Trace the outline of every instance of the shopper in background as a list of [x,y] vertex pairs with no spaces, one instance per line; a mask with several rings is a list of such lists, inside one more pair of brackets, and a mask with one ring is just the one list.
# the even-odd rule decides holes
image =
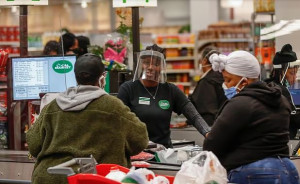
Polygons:
[[221,163],[228,170],[228,178],[230,183],[259,183],[270,184],[279,183],[292,184],[299,183],[299,178],[297,170],[289,158],[289,149],[287,144],[289,140],[289,135],[288,131],[289,123],[289,115],[291,112],[291,108],[287,99],[281,95],[281,91],[280,87],[273,83],[268,84],[259,80],[260,68],[258,61],[254,56],[245,51],[235,51],[227,56],[214,54],[209,57],[214,70],[222,72],[224,79],[223,88],[228,99],[219,111],[218,116],[211,131],[204,141],[203,149],[211,151],[217,156]]
[[203,74],[191,96],[190,97],[191,102],[192,102],[201,116],[202,116],[209,126],[213,125],[216,115],[219,109],[225,101],[227,99],[225,95],[222,86],[223,81],[224,83],[223,77],[221,73],[216,71],[213,71],[211,63],[209,59],[210,56],[215,53],[219,54],[216,48],[212,47],[208,47],[203,50],[201,59],[200,64],[200,68],[203,72]]
[[165,50],[154,44],[154,45],[147,47],[146,50],[141,52],[139,58],[133,81],[126,82],[121,85],[119,91],[118,96],[131,110],[133,112],[146,124],[149,136],[149,138],[152,142],[161,144],[168,148],[172,146],[170,135],[170,123],[172,112],[176,112],[178,114],[184,114],[187,119],[193,124],[200,133],[204,136],[210,131],[210,128],[199,114],[193,105],[179,88],[173,84],[166,82],[166,66],[164,52]]
[[43,55],[60,55],[62,52],[61,46],[57,41],[53,40],[49,41],[48,41],[45,46],[43,51]]
[[80,56],[89,52],[88,51],[87,49],[90,44],[90,41],[88,37],[84,36],[77,36],[77,37],[79,48],[78,56]]
[[76,61],[74,68],[76,78],[78,86],[69,88],[66,92],[60,93],[56,99],[44,107],[37,121],[29,130],[27,134],[27,140],[29,152],[37,159],[32,177],[32,184],[68,183],[66,177],[61,175],[51,175],[47,173],[47,168],[57,165],[77,157],[88,157],[92,154],[98,163],[106,163],[117,164],[128,167],[130,166],[130,156],[137,154],[147,147],[149,141],[146,126],[138,119],[134,113],[117,98],[107,94],[103,89],[105,71],[100,57],[92,54],[85,54]]
[[60,39],[59,42],[61,45],[63,49],[64,53],[65,54],[69,55],[76,54],[78,55],[79,50],[78,47],[79,47],[78,45],[78,41],[76,37],[73,33],[68,33],[70,32],[63,34]]
[[273,60],[273,70],[272,70],[270,79],[267,79],[266,82],[274,82],[280,86],[282,91],[282,94],[288,99],[290,103],[292,108],[292,112],[290,118],[290,139],[294,139],[297,133],[297,131],[300,127],[300,113],[298,112],[297,111],[291,95],[289,92],[288,88],[292,88],[294,85],[296,80],[297,74],[300,64],[300,60],[297,60],[297,56],[295,52],[292,50],[292,46],[289,44],[287,44],[282,47],[281,51],[277,52]]

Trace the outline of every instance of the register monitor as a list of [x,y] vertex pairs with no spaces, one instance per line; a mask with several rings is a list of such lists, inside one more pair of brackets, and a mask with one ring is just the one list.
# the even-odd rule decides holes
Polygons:
[[300,107],[300,89],[289,89],[289,91],[293,99],[293,101],[297,109],[299,109]]
[[40,99],[39,93],[60,92],[64,91],[69,87],[76,86],[76,81],[74,71],[74,66],[76,59],[76,55],[68,55],[64,56],[45,56],[15,57],[11,58],[12,80],[13,100],[31,100]]

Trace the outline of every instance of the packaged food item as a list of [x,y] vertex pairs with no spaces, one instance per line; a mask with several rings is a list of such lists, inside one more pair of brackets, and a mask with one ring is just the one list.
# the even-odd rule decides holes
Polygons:
[[255,0],[253,1],[254,5],[254,11],[257,12],[274,12],[275,10],[275,1],[273,0]]
[[147,162],[143,161],[134,161],[130,163],[133,165],[131,166],[138,167],[147,168],[151,166],[151,164]]
[[4,51],[5,50],[0,49],[0,75],[5,75],[6,66],[8,57],[8,52]]
[[131,160],[136,161],[149,160],[155,157],[154,155],[143,151],[141,152],[137,155],[133,156],[131,156]]

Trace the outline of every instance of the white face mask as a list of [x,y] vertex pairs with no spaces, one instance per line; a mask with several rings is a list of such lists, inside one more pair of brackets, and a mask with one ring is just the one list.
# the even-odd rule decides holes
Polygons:
[[104,88],[106,84],[106,76],[102,75],[99,79],[99,86],[101,89],[105,89]]
[[211,66],[211,64],[205,65],[199,64],[199,69],[202,73],[203,72],[203,68],[209,66]]

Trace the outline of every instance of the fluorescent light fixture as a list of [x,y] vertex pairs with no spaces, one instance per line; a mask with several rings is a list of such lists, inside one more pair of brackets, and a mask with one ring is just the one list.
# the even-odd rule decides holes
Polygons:
[[268,34],[272,32],[276,31],[280,29],[285,25],[288,24],[289,21],[283,20],[280,21],[280,22],[269,27],[268,27],[261,29],[260,34],[263,35]]
[[300,20],[294,20],[286,21],[284,20],[270,27],[262,29],[261,31],[261,35],[260,40],[267,40],[274,39],[274,38],[290,34],[293,32],[298,31],[300,30]]
[[18,12],[17,11],[17,6],[12,6],[11,8],[11,12],[14,13]]
[[87,6],[88,6],[86,1],[82,1],[81,4],[82,9],[83,8],[87,8]]
[[243,4],[243,0],[221,0],[221,7],[226,8],[232,8],[239,7]]

